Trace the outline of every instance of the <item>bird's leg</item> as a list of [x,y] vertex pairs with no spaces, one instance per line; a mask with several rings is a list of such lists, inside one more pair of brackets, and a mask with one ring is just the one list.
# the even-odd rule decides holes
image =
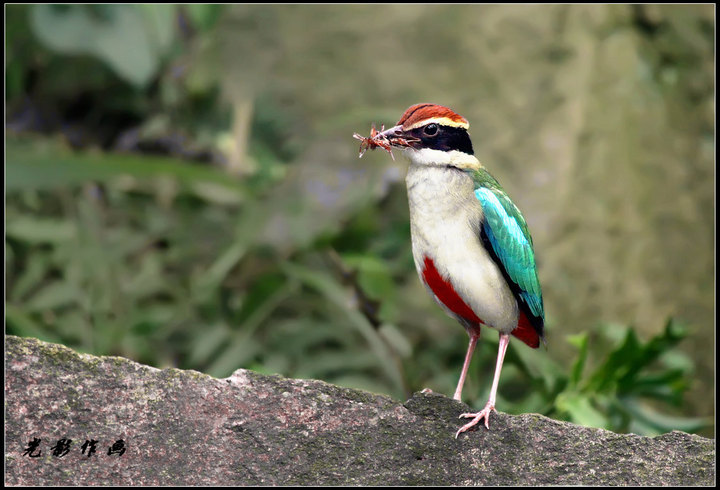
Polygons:
[[462,413],[459,418],[473,418],[470,422],[460,428],[456,434],[456,439],[460,433],[466,431],[480,422],[484,417],[486,429],[489,429],[489,416],[491,412],[495,410],[495,403],[500,374],[504,358],[509,342],[509,335],[501,332],[499,339],[499,347],[498,354],[493,382],[489,399],[482,411],[475,413]]
[[469,343],[464,362],[460,378],[453,397],[456,400],[461,401],[461,393],[471,361],[477,342],[480,337],[480,327],[473,326],[472,328],[468,328],[468,333],[470,337]]

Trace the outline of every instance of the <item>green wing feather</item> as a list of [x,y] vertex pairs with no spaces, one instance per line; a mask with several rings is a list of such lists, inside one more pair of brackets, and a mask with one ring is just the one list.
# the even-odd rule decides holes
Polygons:
[[531,316],[540,321],[539,327],[541,333],[544,322],[544,311],[542,295],[536,265],[531,236],[524,218],[519,210],[506,194],[498,182],[484,169],[472,170],[472,175],[475,185],[475,195],[482,205],[484,217],[481,227],[482,238],[492,249],[494,259],[504,272],[511,288],[519,301],[525,305]]

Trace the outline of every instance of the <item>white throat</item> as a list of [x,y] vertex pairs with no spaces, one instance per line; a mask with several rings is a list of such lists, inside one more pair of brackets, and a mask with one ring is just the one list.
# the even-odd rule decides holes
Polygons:
[[426,148],[418,149],[409,148],[404,150],[405,155],[410,159],[411,163],[415,165],[432,166],[453,166],[459,168],[480,168],[480,163],[475,156],[456,150],[448,151],[444,151]]

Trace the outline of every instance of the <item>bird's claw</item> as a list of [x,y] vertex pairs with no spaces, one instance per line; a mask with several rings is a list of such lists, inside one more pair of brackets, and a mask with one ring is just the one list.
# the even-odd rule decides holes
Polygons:
[[472,418],[473,420],[461,427],[456,433],[455,438],[457,439],[460,434],[468,430],[476,425],[484,418],[485,420],[485,426],[489,431],[489,416],[492,411],[496,411],[494,405],[488,402],[484,409],[479,412],[475,413],[464,413],[459,416],[459,418]]

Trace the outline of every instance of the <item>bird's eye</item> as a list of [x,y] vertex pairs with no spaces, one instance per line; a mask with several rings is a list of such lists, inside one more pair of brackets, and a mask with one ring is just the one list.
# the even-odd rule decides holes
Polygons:
[[424,133],[429,136],[433,136],[437,134],[438,130],[438,128],[437,124],[433,123],[427,125],[424,129]]

